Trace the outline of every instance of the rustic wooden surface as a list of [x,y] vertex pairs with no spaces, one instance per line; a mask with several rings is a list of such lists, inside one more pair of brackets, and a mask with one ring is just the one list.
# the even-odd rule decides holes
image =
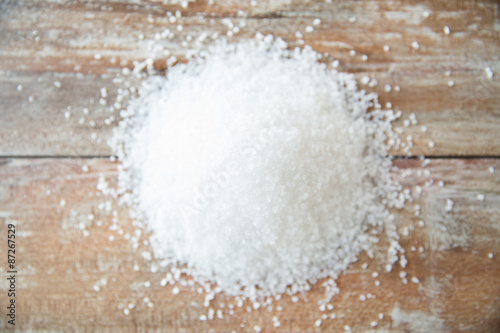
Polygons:
[[[192,1],[187,8],[154,0],[137,4],[133,1],[6,1],[0,1],[0,216],[2,231],[0,246],[6,257],[7,223],[15,223],[17,232],[17,329],[23,331],[119,331],[215,332],[252,331],[256,324],[266,331],[297,332],[340,331],[348,324],[354,331],[465,332],[499,332],[500,328],[500,163],[500,41],[498,5],[495,1],[359,1],[355,2],[287,1],[257,2],[255,6],[234,1]],[[180,59],[192,45],[182,44],[188,34],[227,32],[226,19],[247,25],[230,40],[237,41],[254,36],[257,31],[283,37],[292,47],[296,45],[295,31],[302,31],[305,42],[316,50],[329,53],[328,60],[340,59],[340,70],[353,73],[358,80],[367,75],[378,80],[378,86],[361,88],[379,93],[381,103],[389,102],[404,115],[394,125],[413,138],[413,153],[433,158],[425,169],[419,159],[396,159],[394,176],[413,191],[418,184],[424,188],[421,197],[402,211],[394,211],[401,232],[407,227],[410,233],[400,239],[409,259],[408,278],[417,277],[421,283],[402,283],[400,266],[386,274],[382,260],[369,261],[365,255],[337,280],[342,293],[333,299],[335,320],[326,319],[318,329],[313,323],[322,316],[317,304],[324,291],[318,285],[297,304],[286,297],[280,302],[284,311],[271,313],[264,309],[249,313],[236,307],[232,316],[201,322],[199,316],[207,313],[202,297],[187,287],[174,296],[171,286],[159,286],[166,272],[162,267],[155,274],[140,253],[150,251],[145,234],[140,235],[141,245],[136,251],[126,238],[136,231],[126,209],[113,203],[110,212],[100,208],[108,199],[95,189],[100,174],[112,181],[116,178],[118,162],[109,162],[110,150],[106,143],[117,120],[106,125],[109,105],[100,105],[100,88],[107,87],[111,104],[123,83],[114,80],[123,66],[133,68],[133,60],[141,61],[150,55],[147,42],[167,27],[175,31],[175,38],[157,41]],[[6,260],[2,260],[0,308],[7,308]],[[179,10],[183,13],[175,24],[167,23],[165,12]],[[232,302],[220,294],[211,306],[215,309]],[[415,112],[419,125],[406,127],[403,121]],[[311,34],[303,31],[317,17],[322,21]],[[165,56],[155,58],[155,69],[165,70]],[[0,331],[11,329],[2,309]],[[456,202],[451,213],[444,212],[447,197]],[[369,292],[377,297],[363,302],[358,297]],[[379,271],[380,287],[375,287],[372,272]],[[411,208],[420,204],[422,215],[417,218]],[[272,327],[273,315],[279,316],[281,327]],[[495,74],[490,80],[484,72],[488,65]],[[127,81],[138,87],[140,80],[128,77]],[[443,26],[448,25],[452,34],[444,35]],[[419,41],[419,50],[411,48],[412,41]],[[384,91],[385,84],[392,84],[392,92]],[[246,11],[247,17],[238,16],[238,10]],[[132,303],[128,316],[122,311]],[[174,30],[178,23],[183,25],[183,31]],[[383,45],[390,45],[390,52],[384,52]],[[370,327],[371,321],[377,321],[378,327]],[[142,300],[149,297],[152,307]],[[413,174],[402,177],[408,169]]]

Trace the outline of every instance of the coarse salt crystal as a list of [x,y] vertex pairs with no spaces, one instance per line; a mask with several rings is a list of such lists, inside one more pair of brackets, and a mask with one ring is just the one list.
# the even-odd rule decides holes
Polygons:
[[445,211],[448,212],[452,211],[454,205],[454,201],[450,199],[446,199],[446,202]]
[[485,73],[488,78],[491,79],[493,78],[494,73],[491,69],[490,67],[486,67],[485,69]]

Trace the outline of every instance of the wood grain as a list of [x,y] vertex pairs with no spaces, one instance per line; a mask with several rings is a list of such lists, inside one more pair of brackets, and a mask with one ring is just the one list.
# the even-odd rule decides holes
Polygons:
[[[496,170],[500,170],[500,37],[497,1],[410,1],[402,0],[322,1],[280,0],[254,3],[229,0],[191,1],[186,9],[178,1],[86,0],[5,0],[0,2],[0,218],[3,231],[8,223],[15,222],[18,234],[18,330],[42,332],[253,332],[256,324],[266,332],[297,332],[342,331],[347,324],[356,332],[500,332],[500,179]],[[384,270],[385,243],[382,239],[374,261],[363,255],[337,281],[342,293],[333,299],[335,320],[324,320],[318,329],[313,325],[323,314],[317,304],[325,292],[319,283],[296,304],[287,296],[275,304],[273,313],[263,309],[247,313],[248,302],[228,316],[229,305],[236,302],[219,294],[210,306],[217,310],[224,304],[224,318],[200,322],[199,317],[208,312],[202,296],[187,286],[174,296],[172,286],[159,286],[168,269],[160,267],[157,260],[145,260],[142,252],[151,252],[147,233],[135,234],[138,227],[125,208],[95,189],[101,174],[112,183],[116,182],[118,164],[102,158],[112,153],[106,143],[127,101],[114,105],[119,88],[140,86],[141,78],[121,73],[121,68],[134,68],[134,62],[152,57],[158,74],[167,73],[166,58],[172,54],[185,63],[188,50],[209,47],[212,34],[227,35],[229,21],[242,30],[228,38],[232,43],[255,37],[256,31],[281,37],[292,47],[302,46],[295,34],[301,31],[305,43],[324,55],[323,62],[339,61],[339,70],[354,74],[362,89],[378,93],[382,106],[389,102],[403,114],[394,124],[403,137],[413,136],[413,154],[434,157],[426,168],[419,159],[395,159],[393,176],[414,193],[421,186],[421,197],[394,214],[409,264],[403,271],[421,282],[404,284],[399,266],[388,273]],[[7,307],[5,265],[1,263],[0,308]],[[378,85],[369,88],[360,82],[365,75],[378,80]],[[414,112],[419,124],[405,127],[404,121]],[[318,17],[322,22],[309,33],[304,30]],[[169,22],[168,13],[182,12],[174,24]],[[156,37],[167,28],[174,32],[171,38]],[[0,331],[10,330],[2,311]],[[454,201],[453,211],[445,212],[446,198]],[[275,329],[272,324],[273,315],[277,315],[282,325]],[[205,31],[208,39],[198,44],[195,39]],[[360,296],[370,293],[377,297],[362,302]],[[136,236],[140,246],[135,250],[129,240]],[[0,248],[6,249],[6,237],[0,237]],[[484,68],[490,67],[494,74],[490,80]],[[445,35],[442,28],[448,25],[452,34]],[[419,50],[410,47],[413,41],[419,41]],[[404,151],[392,150],[391,155],[404,155]],[[102,98],[101,89],[105,87],[108,97]],[[421,215],[416,217],[417,204],[421,207]],[[152,55],[152,44],[160,48]],[[131,305],[129,316],[123,313]]]
[[[105,4],[78,1],[58,3],[7,1],[0,22],[0,88],[2,136],[0,154],[4,156],[50,156],[107,155],[111,153],[105,142],[110,135],[111,126],[103,126],[103,107],[88,102],[92,97],[98,103],[100,89],[105,86],[113,95],[120,86],[109,77],[98,77],[104,73],[115,74],[122,67],[133,67],[132,61],[141,61],[152,55],[148,46],[158,33],[170,28],[175,36],[154,41],[163,48],[153,56],[156,68],[161,71],[166,67],[165,50],[183,60],[187,50],[205,47],[208,43],[185,42],[188,34],[196,38],[201,32],[226,34],[228,17],[234,25],[245,24],[230,40],[237,41],[252,37],[259,31],[282,37],[292,46],[298,46],[295,31],[303,32],[305,42],[318,51],[328,53],[326,60],[340,59],[339,70],[354,73],[358,79],[366,75],[376,79],[380,83],[374,88],[361,86],[367,90],[377,92],[383,105],[390,101],[394,109],[402,111],[404,117],[394,125],[403,129],[402,138],[412,135],[414,143],[413,153],[431,156],[500,156],[500,107],[500,81],[497,74],[491,80],[486,77],[485,70],[487,66],[499,74],[500,35],[496,28],[498,21],[496,3],[456,2],[453,6],[444,1],[424,2],[417,5],[408,2],[376,1],[326,3],[313,0],[305,5],[298,2],[275,2],[249,9],[248,17],[237,17],[238,5],[230,1],[217,2],[211,6],[199,1],[185,9],[156,2],[137,6],[123,2]],[[90,103],[90,120],[96,121],[100,143],[89,143],[89,135],[96,130],[78,124],[80,110]],[[169,23],[165,12],[179,10],[184,14],[174,23]],[[405,127],[402,122],[413,112],[420,123],[416,126]],[[311,25],[314,18],[321,18],[321,24],[311,33],[304,32],[306,26]],[[63,117],[68,106],[76,110],[74,118],[67,122]],[[385,92],[385,84],[402,87],[400,92]],[[443,25],[448,25],[452,32],[448,37],[443,32]],[[410,46],[413,41],[419,41],[420,49],[415,50]],[[51,83],[61,81],[62,87],[55,90]],[[33,131],[33,122],[40,124],[41,130]],[[15,90],[20,83],[25,89],[19,93]],[[431,14],[428,18],[421,16],[425,9]],[[391,46],[390,52],[384,52],[383,45]],[[111,95],[107,101],[111,106],[114,101]],[[429,131],[422,133],[421,126],[426,126]],[[362,55],[368,55],[368,61],[362,61]],[[182,32],[175,29],[179,25],[183,26]],[[348,53],[356,49],[355,57]],[[448,86],[449,81],[455,82],[453,87]],[[431,141],[436,145],[432,148],[428,147]],[[403,151],[392,151],[397,156]],[[27,102],[32,95],[33,103]],[[130,79],[136,85],[138,80]]]
[[[219,294],[210,306],[216,309],[225,303],[224,318],[205,322],[198,319],[209,310],[203,306],[203,297],[189,287],[181,288],[181,294],[173,295],[171,286],[161,287],[159,282],[169,270],[161,267],[153,274],[150,267],[158,263],[145,261],[140,253],[151,250],[147,243],[134,250],[126,235],[133,235],[135,228],[128,217],[127,210],[96,190],[97,179],[104,175],[112,184],[117,175],[117,164],[101,159],[1,159],[0,164],[0,217],[2,226],[15,222],[18,234],[18,329],[55,332],[99,330],[105,332],[159,330],[163,332],[209,332],[252,331],[255,324],[267,331],[290,332],[314,332],[314,322],[322,316],[317,303],[325,291],[317,285],[296,304],[286,297],[273,305],[284,307],[277,315],[282,325],[278,330],[272,326],[272,313],[262,308],[247,314],[247,302],[241,309],[236,307],[232,316],[227,314],[228,305],[234,302]],[[409,190],[420,184],[423,189],[421,198],[413,203],[421,205],[422,216],[415,217],[411,207],[395,212],[399,229],[410,227],[409,236],[402,236],[401,243],[406,250],[409,264],[405,270],[409,279],[414,276],[419,278],[420,284],[404,284],[399,274],[403,269],[397,266],[389,274],[384,271],[384,244],[380,244],[378,259],[370,260],[364,255],[338,279],[341,294],[333,298],[335,320],[324,320],[320,329],[327,331],[339,331],[348,323],[356,332],[371,331],[370,322],[377,321],[379,331],[442,332],[462,330],[472,332],[493,332],[500,328],[500,227],[498,223],[500,204],[500,176],[488,170],[490,166],[500,169],[500,161],[488,159],[466,160],[433,160],[425,169],[419,160],[398,160],[393,163],[401,169],[393,173]],[[453,198],[455,205],[451,213],[444,212],[445,198]],[[377,297],[363,302],[358,297],[369,293]],[[128,316],[124,316],[123,309],[130,304],[135,305]],[[107,201],[113,202],[109,210],[98,208]],[[151,308],[142,300],[147,296],[153,304]],[[477,194],[485,194],[485,201],[477,200]],[[5,297],[0,297],[0,307],[5,307]],[[141,234],[140,241],[147,241],[149,235]],[[0,327],[8,328],[2,315]],[[424,186],[431,178],[436,180],[435,184]],[[427,223],[423,228],[418,225],[420,218]],[[374,271],[381,273],[377,279],[371,277]],[[84,164],[90,168],[88,172],[81,171]],[[378,313],[384,313],[384,320],[378,320]],[[442,189],[437,180],[442,180],[446,183]],[[447,225],[447,233],[440,229],[441,225]],[[6,241],[2,236],[1,247],[5,248]],[[401,176],[411,169],[413,175]],[[361,268],[364,262],[370,263],[366,269]],[[421,245],[426,249],[421,253],[417,250]],[[494,253],[494,259],[487,258],[490,252]],[[375,286],[375,280],[380,280],[380,287]],[[99,293],[93,289],[95,285],[100,287]],[[3,295],[6,287],[4,282],[1,289]],[[151,283],[150,287],[143,286],[146,281]],[[440,246],[440,251],[431,250]]]

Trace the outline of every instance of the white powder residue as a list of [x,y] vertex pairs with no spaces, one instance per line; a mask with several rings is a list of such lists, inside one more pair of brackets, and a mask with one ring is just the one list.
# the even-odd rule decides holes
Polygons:
[[392,321],[392,327],[407,330],[413,332],[446,332],[449,331],[445,329],[444,321],[438,315],[434,314],[429,314],[419,311],[406,311],[401,309],[399,304],[397,302],[391,313]]
[[124,119],[116,130],[112,144],[124,168],[120,175],[124,200],[134,208],[152,232],[151,245],[156,257],[171,265],[186,265],[186,271],[198,282],[213,282],[229,295],[240,295],[253,299],[288,292],[295,293],[308,290],[319,278],[336,277],[352,263],[362,251],[370,249],[384,226],[391,224],[387,208],[395,205],[400,186],[392,181],[390,175],[391,162],[387,155],[386,138],[393,136],[391,123],[395,118],[392,111],[382,111],[376,101],[377,96],[358,91],[352,75],[329,71],[317,61],[319,55],[310,49],[289,51],[283,49],[282,42],[274,44],[267,41],[229,45],[221,43],[188,64],[179,64],[170,69],[167,77],[152,76],[145,80],[137,99],[131,102]]

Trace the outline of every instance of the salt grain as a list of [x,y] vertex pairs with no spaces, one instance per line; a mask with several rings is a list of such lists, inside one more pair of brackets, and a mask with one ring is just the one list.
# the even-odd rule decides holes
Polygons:
[[490,67],[486,67],[485,69],[485,73],[488,78],[491,79],[493,78],[494,73],[491,69]]
[[419,43],[417,41],[413,41],[411,44],[411,47],[416,50],[418,50],[420,47]]
[[445,35],[450,35],[450,28],[448,26],[444,26],[443,30]]
[[448,212],[452,211],[454,205],[454,201],[453,201],[450,199],[446,199],[446,202],[445,211]]

